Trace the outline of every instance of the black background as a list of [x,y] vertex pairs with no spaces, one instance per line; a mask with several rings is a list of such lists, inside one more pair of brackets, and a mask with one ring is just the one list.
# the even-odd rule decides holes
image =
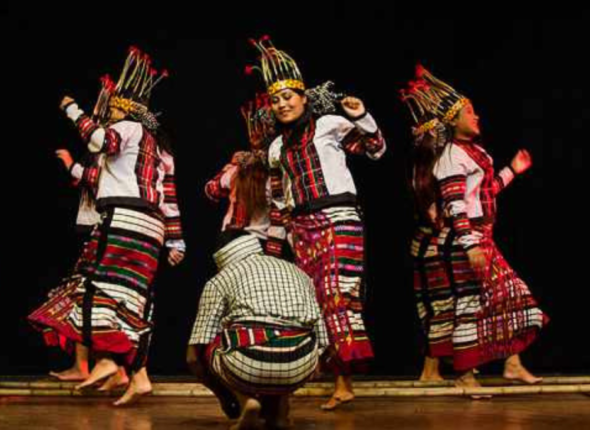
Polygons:
[[[363,99],[382,129],[390,148],[378,163],[358,157],[350,160],[365,215],[367,234],[368,283],[366,317],[377,355],[371,373],[382,375],[415,375],[421,366],[422,347],[412,288],[412,272],[408,251],[413,225],[412,208],[406,181],[411,122],[406,109],[398,99],[398,90],[412,75],[418,61],[473,100],[481,119],[486,144],[498,168],[507,163],[520,146],[531,150],[535,166],[500,196],[496,239],[505,256],[528,284],[552,320],[537,342],[522,357],[538,373],[582,373],[590,368],[590,344],[587,340],[589,285],[585,274],[587,250],[587,156],[590,90],[588,60],[589,21],[585,10],[553,10],[552,19],[523,19],[511,8],[469,12],[463,17],[451,10],[453,18],[427,18],[428,7],[416,4],[355,2],[296,3],[279,7],[265,2],[238,6],[227,3],[175,7],[170,4],[108,7],[102,3],[64,11],[51,6],[6,8],[0,12],[2,47],[2,138],[3,160],[3,252],[0,276],[0,374],[43,373],[68,362],[43,347],[41,337],[27,325],[26,316],[71,268],[76,258],[76,238],[73,230],[78,198],[53,151],[63,146],[80,155],[83,147],[73,127],[57,107],[63,95],[71,95],[88,111],[94,104],[101,75],[107,72],[117,78],[129,45],[134,44],[152,55],[157,65],[168,69],[172,76],[155,90],[152,105],[174,137],[177,162],[177,183],[188,252],[184,263],[177,269],[164,268],[156,284],[156,326],[148,368],[155,374],[185,374],[184,353],[202,287],[215,270],[210,256],[225,208],[209,202],[202,191],[205,183],[226,163],[234,150],[247,148],[246,132],[238,108],[262,88],[260,77],[244,76],[243,67],[254,62],[256,54],[246,39],[266,34],[296,59],[309,87],[331,78],[338,87]],[[497,372],[497,364],[484,367],[485,372]],[[567,13],[571,19],[555,19]]]

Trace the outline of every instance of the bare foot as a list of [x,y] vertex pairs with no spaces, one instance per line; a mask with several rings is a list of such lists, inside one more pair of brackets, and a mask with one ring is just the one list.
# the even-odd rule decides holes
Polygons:
[[[460,377],[455,380],[455,386],[459,388],[481,388],[482,386],[472,374],[468,374]],[[493,396],[486,394],[478,394],[476,395],[474,394],[469,396],[474,400],[480,400],[489,399]]]
[[334,410],[339,406],[344,403],[348,403],[352,401],[355,397],[354,393],[347,391],[335,391],[330,399],[319,408],[325,411],[330,411]]
[[241,415],[237,423],[230,428],[230,430],[245,430],[258,429],[260,426],[259,420],[259,416],[261,409],[261,405],[257,400],[253,398],[248,398],[244,404]]
[[423,370],[419,379],[420,382],[439,382],[444,380],[440,373],[440,359],[437,357],[430,357],[426,356],[424,359]]
[[520,365],[506,365],[504,372],[503,377],[508,380],[515,380],[523,382],[527,384],[536,384],[542,382],[543,378],[541,377],[536,377],[529,372],[524,366]]
[[113,375],[106,380],[105,383],[98,388],[98,391],[110,391],[122,387],[129,385],[129,379],[125,370],[123,367],[120,367],[118,371]]
[[137,378],[133,378],[128,388],[122,397],[112,404],[115,406],[120,406],[129,405],[135,403],[140,398],[151,393],[152,391],[152,386],[149,379],[142,380],[141,382],[137,382]]
[[89,387],[100,381],[113,375],[118,371],[118,367],[114,361],[105,358],[98,361],[95,366],[92,370],[89,377],[85,381],[75,387],[78,390]]
[[86,380],[89,376],[88,370],[83,371],[75,367],[59,372],[55,372],[53,371],[49,372],[49,375],[58,379],[61,381],[82,381]]
[[419,380],[421,382],[439,382],[444,381],[444,378],[439,374],[438,373],[434,374],[430,374],[422,373]]

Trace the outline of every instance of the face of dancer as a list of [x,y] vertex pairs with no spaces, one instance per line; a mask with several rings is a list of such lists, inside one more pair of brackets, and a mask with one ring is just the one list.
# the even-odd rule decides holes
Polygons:
[[280,123],[287,124],[294,122],[303,115],[307,101],[307,97],[298,93],[290,89],[284,89],[272,96],[270,100],[272,110],[276,118]]
[[475,112],[472,104],[469,103],[463,107],[455,118],[451,123],[454,129],[454,137],[461,140],[472,140],[480,135],[479,117]]

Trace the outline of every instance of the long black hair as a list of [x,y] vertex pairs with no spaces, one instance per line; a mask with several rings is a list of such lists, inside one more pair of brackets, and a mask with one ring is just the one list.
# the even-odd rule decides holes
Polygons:
[[162,151],[164,151],[173,156],[174,152],[171,135],[160,125],[157,129],[151,132],[155,139],[159,149]]
[[439,160],[446,146],[452,144],[453,131],[452,127],[440,124],[432,130],[416,138],[412,158],[413,165],[412,174],[412,186],[414,197],[415,206],[419,222],[430,224],[436,224],[436,220],[432,219],[430,210],[434,204],[438,215],[441,209],[439,206],[440,201],[438,189],[433,172],[434,167]]

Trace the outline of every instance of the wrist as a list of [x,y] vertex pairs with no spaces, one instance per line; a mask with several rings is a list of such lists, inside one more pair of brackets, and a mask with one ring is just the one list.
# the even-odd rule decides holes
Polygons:
[[515,175],[513,176],[518,176],[519,174],[513,166],[511,162],[508,166],[508,167],[512,172]]

